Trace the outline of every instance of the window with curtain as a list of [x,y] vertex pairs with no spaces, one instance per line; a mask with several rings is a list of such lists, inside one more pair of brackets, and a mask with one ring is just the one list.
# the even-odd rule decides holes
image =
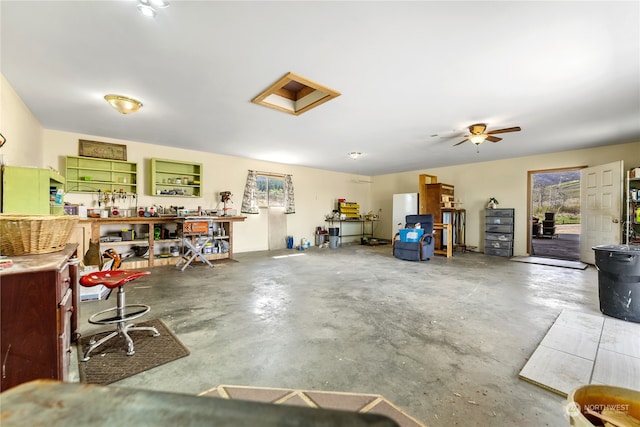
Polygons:
[[261,173],[254,171],[249,171],[245,188],[241,210],[242,213],[255,214],[259,214],[259,208],[278,207],[284,207],[286,214],[295,213],[295,204],[294,200],[292,175],[284,175]]

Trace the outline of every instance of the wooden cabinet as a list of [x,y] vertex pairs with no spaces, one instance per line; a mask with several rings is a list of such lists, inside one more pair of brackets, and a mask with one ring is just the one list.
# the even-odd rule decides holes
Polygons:
[[70,243],[62,251],[46,254],[11,257],[14,263],[13,267],[0,271],[1,346],[2,364],[1,391],[33,379],[52,379],[64,381],[69,379],[71,344],[76,339],[78,331],[77,316],[78,307],[77,267],[71,259],[76,256],[76,245]]
[[[454,199],[454,186],[442,183],[432,183],[430,184],[424,184],[424,188],[421,189],[420,195],[421,201],[419,202],[420,214],[432,214],[436,224],[441,224],[448,223],[443,216],[444,208],[443,197]],[[434,235],[436,251],[442,251],[446,246],[447,237],[446,230],[437,229]]]
[[487,208],[485,211],[485,241],[484,254],[508,257],[513,256],[514,220],[514,209],[507,208],[501,209],[491,209]]
[[0,189],[3,213],[34,214],[50,214],[63,215],[63,204],[52,201],[51,192],[55,193],[59,189],[64,189],[65,179],[60,174],[50,169],[26,167],[2,166],[2,185]]
[[136,194],[138,193],[137,180],[137,163],[123,161],[91,158],[72,156],[66,156],[66,192],[84,193],[109,192]]
[[150,195],[159,196],[188,197],[202,197],[202,164],[162,159],[152,158],[150,161],[150,169],[151,173],[150,182]]
[[[179,231],[184,218],[168,217],[132,217],[126,218],[92,219],[81,220],[79,224],[90,225],[91,242],[100,244],[100,254],[109,248],[113,248],[121,255],[131,252],[133,246],[148,246],[148,257],[134,256],[123,258],[122,269],[134,269],[165,265],[174,265],[180,260],[181,256],[171,256],[170,251],[171,246],[177,246],[182,249],[182,239],[179,235],[174,237],[164,235],[156,236],[154,230],[158,227],[172,231]],[[218,246],[225,246],[225,251],[214,253],[205,253],[206,258],[210,260],[233,258],[233,223],[245,221],[246,217],[242,216],[234,216],[232,217],[209,217],[213,223],[212,233],[214,242],[227,242]],[[124,228],[135,231],[134,240],[122,241],[104,241],[110,232],[116,233]]]

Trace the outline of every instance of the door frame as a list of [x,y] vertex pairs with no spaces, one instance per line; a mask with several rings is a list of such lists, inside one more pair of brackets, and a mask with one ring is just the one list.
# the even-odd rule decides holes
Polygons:
[[[530,223],[532,216],[532,176],[536,174],[545,173],[550,173],[567,171],[580,170],[587,168],[589,166],[583,165],[579,166],[556,168],[536,170],[531,170],[527,171],[527,249],[530,256],[536,256],[531,254],[532,244],[532,238],[531,234],[532,228]],[[582,193],[579,197],[582,198]]]

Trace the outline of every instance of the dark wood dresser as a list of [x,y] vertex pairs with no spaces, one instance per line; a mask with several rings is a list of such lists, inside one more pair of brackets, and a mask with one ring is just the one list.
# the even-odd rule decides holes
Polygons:
[[76,262],[77,244],[69,244],[63,250],[47,254],[16,256],[11,257],[14,264],[10,269],[0,270],[0,331],[1,391],[5,390],[19,384],[36,379],[54,379],[64,381],[68,379],[71,353],[71,342],[76,340],[78,331],[77,312],[79,306],[78,279],[78,271]]

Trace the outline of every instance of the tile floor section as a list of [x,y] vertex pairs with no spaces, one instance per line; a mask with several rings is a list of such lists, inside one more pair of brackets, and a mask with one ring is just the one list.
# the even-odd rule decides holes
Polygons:
[[253,387],[229,385],[221,385],[198,394],[204,396],[228,399],[237,399],[277,404],[319,408],[377,414],[386,416],[393,420],[401,427],[426,427],[426,426],[380,395],[332,392],[309,390],[300,390],[258,387]]
[[597,315],[568,310],[563,310],[542,341],[519,374],[520,378],[565,396],[572,390],[584,384],[604,384],[633,389],[640,389],[640,324]]

